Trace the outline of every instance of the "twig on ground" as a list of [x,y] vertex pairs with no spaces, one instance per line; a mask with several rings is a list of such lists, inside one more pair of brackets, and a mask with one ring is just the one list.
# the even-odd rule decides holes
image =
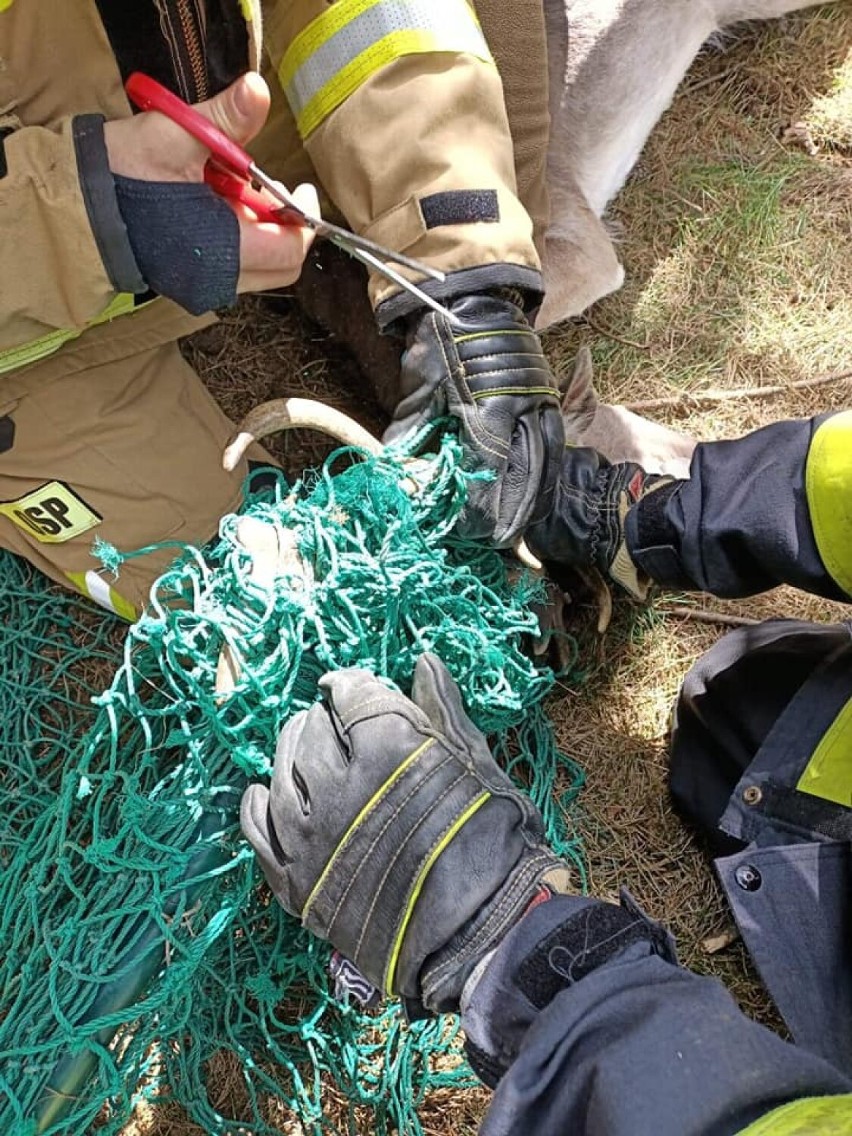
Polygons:
[[740,64],[735,65],[721,70],[696,82],[685,86],[680,93],[682,97],[687,97],[706,87],[726,79],[740,69]]
[[695,393],[686,392],[676,395],[632,402],[624,404],[626,409],[637,413],[652,409],[671,408],[686,410],[693,409],[703,403],[723,402],[729,399],[770,397],[786,393],[791,390],[811,388],[835,382],[852,380],[852,370],[845,370],[793,381],[786,384],[775,384],[758,387],[735,388],[728,390],[712,389]]
[[627,346],[640,350],[649,350],[650,343],[646,338],[646,342],[639,342],[622,337],[614,333],[610,330],[599,325],[587,315],[583,315],[583,320],[592,330],[603,336],[621,344]]
[[660,614],[670,615],[698,622],[730,626],[757,626],[762,621],[753,618],[686,606],[657,607],[656,609]]
[[736,942],[739,937],[739,932],[736,928],[732,927],[716,935],[704,939],[701,943],[701,947],[704,952],[708,954],[715,954]]

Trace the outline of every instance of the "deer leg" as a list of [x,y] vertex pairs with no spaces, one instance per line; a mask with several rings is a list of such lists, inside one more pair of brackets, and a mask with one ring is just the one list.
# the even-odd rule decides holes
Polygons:
[[718,28],[712,4],[685,0],[544,0],[549,11],[548,32],[555,37],[549,63],[552,90],[551,105],[552,121],[549,154],[549,180],[557,186],[567,174],[571,176],[596,216],[601,217],[606,206],[623,185],[650,132],[671,101],[680,82],[704,41]]
[[766,19],[818,4],[818,0],[544,0],[548,45],[551,126],[547,170],[551,207],[549,224],[545,234],[543,267],[546,296],[535,325],[539,328],[580,313],[593,302],[621,286],[624,274],[600,217],[628,177],[652,129],[671,102],[677,88],[703,43],[718,29],[745,19]]
[[545,0],[548,41],[551,128],[547,170],[551,204],[550,222],[546,232],[543,267],[546,297],[536,323],[539,328],[576,314],[621,285],[624,273],[600,217],[628,176],[652,128],[671,101],[677,87],[703,42],[716,28],[711,5],[690,0]]
[[823,4],[826,0],[717,0],[715,7],[720,28],[736,22],[745,20],[777,18],[790,13]]

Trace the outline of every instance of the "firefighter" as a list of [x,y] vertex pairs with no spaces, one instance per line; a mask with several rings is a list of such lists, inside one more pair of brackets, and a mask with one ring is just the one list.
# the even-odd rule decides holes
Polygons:
[[41,0],[0,0],[0,545],[129,620],[135,617],[172,554],[168,547],[126,562],[115,580],[90,555],[97,536],[125,551],[165,540],[202,544],[215,534],[220,516],[239,505],[246,464],[226,475],[220,456],[232,428],[179,352],[178,339],[205,325],[240,292],[292,283],[310,244],[309,232],[260,225],[201,184],[206,151],[172,122],[152,112],[133,115],[122,84],[132,70],[143,70],[193,104],[238,142],[254,144],[259,163],[289,186],[315,181],[323,190],[323,208],[361,234],[429,263],[447,278],[425,286],[453,312],[455,327],[376,274],[367,285],[378,325],[405,338],[397,429],[401,432],[445,413],[458,417],[468,462],[496,475],[477,483],[462,525],[467,534],[510,545],[538,510],[563,444],[563,429],[553,380],[527,316],[542,297],[538,243],[544,223],[547,92],[543,17],[540,0],[484,1],[477,8],[508,52],[522,51],[532,70],[523,116],[509,127],[506,92],[482,27],[467,0],[279,0],[261,7],[255,0],[91,0],[67,6]]
[[[797,1044],[791,1044],[746,1018],[720,983],[678,967],[671,937],[623,892],[619,905],[576,894],[579,880],[545,845],[541,816],[494,763],[485,739],[464,713],[461,695],[440,660],[427,654],[417,661],[410,700],[357,668],[324,677],[325,701],[288,721],[280,735],[270,787],[253,784],[242,799],[242,825],[278,901],[315,933],[330,940],[376,988],[403,998],[410,1017],[460,1010],[471,1066],[495,1091],[482,1132],[624,1136],[782,1136],[852,1133],[852,973],[849,934],[852,918],[852,648],[848,624],[833,626],[781,620],[735,631],[696,665],[682,688],[674,728],[672,786],[680,806],[715,839],[718,871],[744,939]],[[664,586],[744,596],[785,583],[840,601],[852,595],[852,411],[775,424],[734,441],[698,444],[688,480],[652,477],[633,463],[609,464],[591,449],[566,448],[553,511],[527,533],[531,547],[552,565],[599,569],[639,596],[653,580]]]

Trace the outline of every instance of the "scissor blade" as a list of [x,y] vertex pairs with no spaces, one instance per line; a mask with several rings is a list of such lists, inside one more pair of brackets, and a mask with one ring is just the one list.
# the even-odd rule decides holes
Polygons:
[[419,260],[403,255],[332,223],[321,221],[317,231],[318,235],[332,239],[343,247],[351,246],[371,254],[387,262],[408,268],[439,282],[443,282],[446,278],[445,273]]
[[312,216],[303,210],[288,191],[282,187],[257,167],[252,166],[252,176],[278,200],[282,202],[287,210],[297,215],[306,226],[314,230],[319,236],[334,240],[334,242],[345,249],[360,249],[378,259],[405,267],[440,282],[445,280],[445,273],[419,260],[405,256],[342,227]]
[[[347,243],[341,246],[351,255],[395,283],[417,299],[422,304],[430,308],[446,318],[454,326],[459,327],[463,326],[457,316],[401,274],[397,272],[385,262],[380,260],[367,250]],[[331,237],[333,243],[340,244],[336,237]]]

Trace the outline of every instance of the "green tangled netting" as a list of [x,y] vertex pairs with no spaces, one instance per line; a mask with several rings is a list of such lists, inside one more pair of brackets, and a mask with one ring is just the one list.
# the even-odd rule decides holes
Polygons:
[[[170,1096],[210,1134],[277,1134],[296,1116],[305,1131],[421,1132],[417,1110],[431,1090],[471,1083],[452,1018],[408,1027],[393,1006],[368,1014],[331,996],[327,950],[271,902],[237,824],[238,800],[249,776],[264,775],[281,723],[317,698],[317,680],[329,667],[369,666],[407,691],[416,657],[427,648],[439,653],[461,686],[469,712],[542,809],[555,849],[580,863],[562,820],[582,777],[576,766],[558,751],[542,707],[554,675],[533,665],[520,648],[536,625],[528,606],[538,593],[529,577],[510,585],[501,555],[459,544],[449,533],[466,493],[457,444],[448,436],[441,442],[429,488],[410,499],[400,487],[400,467],[392,458],[357,462],[341,450],[314,476],[291,487],[280,474],[274,487],[248,495],[243,514],[294,532],[314,581],[286,576],[270,589],[254,580],[235,516],[224,518],[215,548],[189,551],[158,582],[149,612],[122,639],[117,626],[47,584],[23,562],[3,556],[0,607],[4,667],[0,679],[2,1008],[0,1012],[0,1130],[5,1134],[119,1132],[140,1100]],[[240,667],[236,688],[227,699],[214,695],[217,661],[226,642]],[[89,675],[111,657],[119,664],[110,689],[99,695]]]

